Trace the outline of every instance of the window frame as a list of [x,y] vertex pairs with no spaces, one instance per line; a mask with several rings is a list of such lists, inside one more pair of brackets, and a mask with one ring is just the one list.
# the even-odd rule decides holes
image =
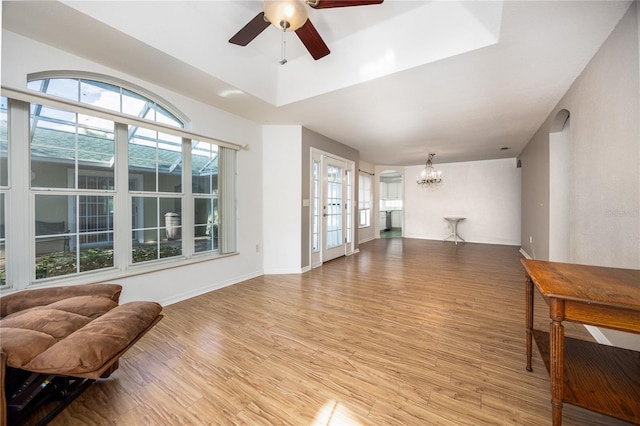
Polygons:
[[160,105],[169,112],[181,122],[184,128],[188,128],[190,124],[188,116],[166,99],[138,85],[115,77],[104,74],[80,71],[66,70],[59,70],[55,71],[47,71],[31,73],[27,75],[27,80],[28,84],[36,80],[49,79],[76,79],[87,80],[112,85],[137,94],[149,99]]
[[[193,139],[190,144],[191,174],[192,181],[190,187],[192,191],[193,225],[193,242],[192,247],[194,252],[194,256],[198,256],[220,251],[220,178],[219,174],[220,168],[220,146],[213,150],[213,145],[208,148],[208,159],[204,166],[199,172],[206,170],[211,170],[211,173],[206,174],[209,180],[209,193],[194,190],[195,182],[193,181],[195,165],[193,164],[194,154],[197,146],[202,142]],[[197,222],[197,212],[196,204],[198,200],[205,200],[211,207],[211,220],[204,224]],[[203,250],[198,250],[198,235],[197,228],[201,228],[205,225],[205,235],[209,235],[211,247]],[[214,171],[213,164],[218,163],[218,172],[216,180],[215,189],[213,182]],[[200,148],[196,151],[203,151]]]
[[[193,139],[238,151],[242,146],[161,123],[157,123],[89,105],[28,90],[9,89],[2,87],[2,95],[8,98],[8,115],[12,115],[15,103],[16,119],[8,119],[10,134],[8,144],[10,149],[15,146],[20,152],[11,159],[29,166],[9,175],[18,177],[10,189],[0,188],[7,200],[17,194],[18,203],[10,208],[5,201],[7,229],[12,221],[20,228],[13,235],[29,235],[28,241],[17,242],[17,237],[11,245],[11,235],[6,235],[7,245],[16,247],[7,247],[7,284],[2,289],[18,289],[62,280],[66,283],[77,284],[134,275],[238,254],[237,247],[234,252],[222,254],[215,252],[198,253],[194,257],[194,249],[189,250],[190,240],[183,239],[183,255],[178,258],[169,258],[160,262],[145,262],[134,264],[130,261],[131,233],[132,222],[128,184],[129,175],[126,148],[121,141],[129,126],[149,126],[181,138],[184,158],[182,187],[186,189],[179,195],[187,217],[187,211],[193,211],[188,207],[192,202],[190,148],[190,144]],[[48,194],[70,192],[66,187],[60,191],[38,188],[31,189],[30,181],[30,121],[31,103],[43,104],[52,107],[109,119],[115,122],[116,164],[121,164],[115,175],[114,216],[123,221],[114,228],[114,267],[109,270],[90,271],[35,280],[35,194],[40,191]],[[26,210],[30,211],[28,220],[17,212]],[[186,221],[182,229],[193,228]],[[95,81],[95,74],[89,77]],[[82,74],[81,78],[86,79],[86,75]]]
[[[371,211],[373,204],[373,193],[372,195],[373,182],[372,175],[367,172],[360,171],[358,176],[359,178],[358,186],[359,190],[358,205],[358,229],[371,227]],[[360,223],[363,213],[365,217],[365,224]],[[363,183],[367,180],[368,184]]]
[[[0,138],[3,144],[6,143],[6,166],[3,170],[0,163],[0,173],[3,173],[0,182],[0,214],[0,288],[7,288],[10,281],[9,272],[7,262],[7,235],[9,231],[7,224],[9,199],[10,179],[10,168],[11,163],[9,160],[11,155],[8,132],[9,124],[9,99],[2,95],[1,103],[6,106],[0,113],[3,117],[0,121],[6,120],[6,126],[0,133]],[[6,184],[3,186],[4,174],[6,172]]]

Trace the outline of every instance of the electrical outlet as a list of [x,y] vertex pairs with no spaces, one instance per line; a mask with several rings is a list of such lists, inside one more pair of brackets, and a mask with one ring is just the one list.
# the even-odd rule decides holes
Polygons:
[[530,244],[533,243],[533,238],[531,235],[529,238],[529,242]]

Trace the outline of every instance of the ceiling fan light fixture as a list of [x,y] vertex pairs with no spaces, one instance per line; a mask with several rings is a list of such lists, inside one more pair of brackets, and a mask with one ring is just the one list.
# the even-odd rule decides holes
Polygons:
[[269,22],[279,29],[285,31],[295,31],[304,25],[308,18],[308,8],[306,2],[303,0],[264,0],[264,13]]

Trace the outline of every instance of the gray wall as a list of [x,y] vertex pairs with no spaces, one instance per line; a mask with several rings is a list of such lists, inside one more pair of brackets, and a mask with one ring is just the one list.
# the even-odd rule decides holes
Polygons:
[[[558,125],[556,118],[565,108],[570,114],[570,127],[569,220],[569,262],[614,267],[640,269],[640,40],[638,3],[634,2],[612,33],[545,121],[519,157],[522,165],[522,248],[535,259],[549,260],[549,132]],[[640,351],[640,339],[638,335],[603,329],[591,328],[592,333],[601,341]]]
[[522,184],[521,195],[521,243],[523,250],[533,258],[545,260],[549,260],[549,214],[548,210],[549,192],[549,132],[546,127],[548,122],[537,132],[519,156],[518,160],[521,165],[521,179]]
[[563,108],[569,111],[571,120],[570,139],[570,160],[571,164],[569,200],[570,220],[570,262],[625,268],[640,268],[640,144],[639,133],[640,111],[640,64],[637,2],[634,2],[621,21],[565,95],[551,113],[519,156],[522,166],[522,247],[530,256],[547,261],[549,254],[549,133],[556,117]]
[[[310,179],[311,171],[311,147],[354,162],[355,163],[354,178],[354,205],[357,206],[358,188],[358,180],[357,180],[359,160],[359,152],[356,150],[324,136],[303,127],[302,130],[302,200],[311,199],[311,183]],[[310,230],[311,226],[310,222],[309,207],[301,207],[301,214],[302,218],[301,227],[301,268],[309,267],[311,245],[310,240]],[[353,238],[356,249],[358,246],[358,230],[357,225],[354,228]]]

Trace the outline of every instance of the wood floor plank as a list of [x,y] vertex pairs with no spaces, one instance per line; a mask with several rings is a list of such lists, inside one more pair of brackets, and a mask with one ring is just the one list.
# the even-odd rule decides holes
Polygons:
[[[352,425],[550,425],[551,415],[549,378],[538,353],[534,350],[533,373],[525,372],[524,287],[525,277],[517,247],[466,243],[457,245],[431,241],[398,238],[376,240],[360,245],[360,253],[332,261],[303,274],[261,276],[166,307],[163,320],[122,357],[119,369],[107,380],[97,382],[53,420],[52,425]],[[626,423],[565,404],[564,426],[620,426]],[[544,300],[536,298],[534,325],[546,331],[550,322]],[[582,326],[566,324],[567,336],[592,339]]]

